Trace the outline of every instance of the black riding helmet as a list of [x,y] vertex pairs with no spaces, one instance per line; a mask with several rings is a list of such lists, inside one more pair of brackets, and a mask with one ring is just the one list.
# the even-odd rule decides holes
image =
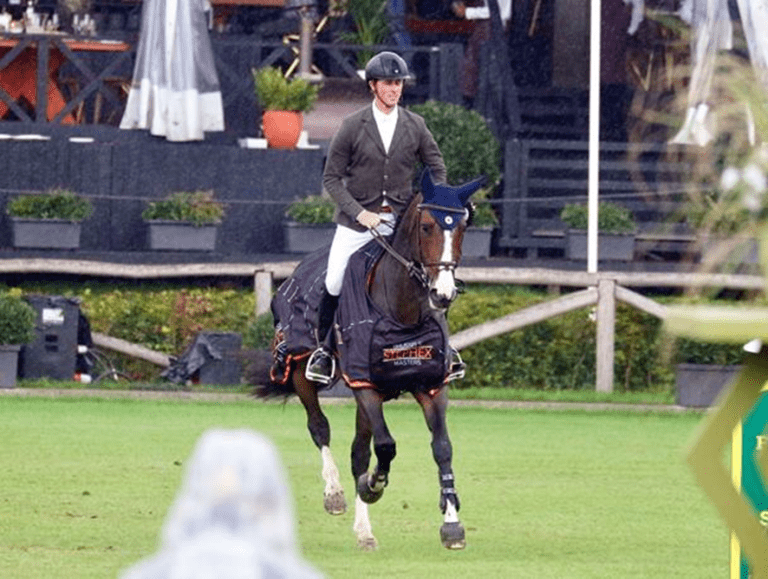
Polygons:
[[400,56],[393,52],[387,51],[379,53],[370,59],[365,68],[365,81],[380,80],[407,80],[411,78],[406,62]]

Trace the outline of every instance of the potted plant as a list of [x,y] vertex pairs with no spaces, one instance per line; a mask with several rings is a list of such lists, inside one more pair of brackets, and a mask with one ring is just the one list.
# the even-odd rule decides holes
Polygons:
[[35,309],[23,300],[20,296],[10,292],[0,293],[0,387],[8,388],[16,386],[16,378],[18,371],[18,365],[19,353],[22,345],[32,342],[35,338],[35,325],[37,317],[37,313]]
[[297,77],[290,80],[286,79],[280,69],[272,67],[265,67],[258,69],[252,69],[255,92],[263,111],[262,122],[262,128],[269,147],[280,149],[292,149],[296,147],[303,127],[303,113],[312,109],[318,97],[319,87],[311,84],[305,79]]
[[92,215],[93,207],[90,200],[79,196],[71,190],[58,187],[49,189],[40,194],[22,195],[15,197],[8,203],[7,212],[11,219],[13,234],[13,243],[15,247],[38,248],[72,249],[79,247],[82,221]]
[[744,351],[741,345],[711,343],[682,338],[675,340],[675,373],[676,401],[678,405],[688,407],[707,407],[712,405],[723,388],[732,381],[742,368],[741,364],[744,358]]
[[331,200],[321,195],[311,195],[294,202],[289,205],[286,211],[286,215],[288,219],[285,223],[285,243],[287,251],[297,253],[308,253],[328,244],[332,241],[335,228],[333,222],[335,207]]
[[148,237],[150,248],[158,250],[200,251],[211,251],[215,249],[217,229],[224,215],[224,205],[214,199],[214,192],[210,190],[198,190],[193,192],[182,191],[169,194],[165,199],[149,203],[142,213],[142,217],[148,224]]
[[[606,202],[601,202],[598,208],[598,229],[599,235],[598,258],[602,260],[632,261],[634,252],[636,225],[634,218],[629,210],[617,204]],[[560,218],[568,227],[566,234],[566,252],[568,259],[579,259],[583,260],[587,258],[588,206],[581,204],[566,204],[561,211]]]

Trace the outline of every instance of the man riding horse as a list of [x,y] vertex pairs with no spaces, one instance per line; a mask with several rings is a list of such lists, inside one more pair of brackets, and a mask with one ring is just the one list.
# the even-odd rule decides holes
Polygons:
[[323,177],[323,187],[336,202],[337,208],[334,219],[337,225],[330,251],[323,295],[320,307],[317,337],[321,345],[312,355],[307,365],[307,378],[324,383],[331,383],[334,367],[333,360],[327,338],[342,287],[343,278],[350,256],[372,239],[373,231],[389,235],[397,216],[401,214],[412,193],[412,184],[418,161],[431,169],[434,182],[444,183],[446,179],[446,168],[440,151],[422,117],[399,106],[405,80],[410,78],[408,66],[398,54],[385,51],[374,56],[366,65],[365,78],[373,96],[372,104],[346,118],[330,144]]
[[[438,468],[440,491],[439,505],[445,521],[440,530],[441,544],[450,549],[464,548],[465,534],[458,517],[459,504],[452,467],[452,448],[445,417],[448,404],[447,384],[464,370],[460,360],[454,365],[454,353],[449,344],[445,314],[458,292],[454,272],[461,256],[462,237],[471,217],[469,198],[481,185],[481,179],[456,188],[445,184],[445,169],[441,154],[422,118],[397,106],[408,70],[402,58],[386,51],[371,59],[365,71],[374,97],[372,105],[347,118],[332,142],[324,177],[325,187],[337,202],[337,228],[332,245],[308,255],[278,289],[272,301],[276,333],[270,368],[251,367],[257,396],[297,395],[307,411],[309,432],[321,455],[325,508],[331,515],[346,512],[346,502],[330,447],[330,425],[319,403],[318,394],[336,374],[335,361],[339,357],[342,377],[353,392],[358,407],[350,462],[356,486],[354,528],[360,548],[373,549],[377,546],[368,515],[368,505],[382,497],[397,447],[384,418],[382,403],[409,391],[420,405],[432,437],[432,453]],[[413,190],[413,175],[417,159],[425,165],[419,193]],[[373,470],[367,470],[373,454],[377,460]]]

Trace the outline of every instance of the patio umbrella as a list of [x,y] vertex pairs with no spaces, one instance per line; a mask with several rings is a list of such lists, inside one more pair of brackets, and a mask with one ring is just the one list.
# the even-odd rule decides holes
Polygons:
[[125,112],[120,124],[120,129],[149,129],[152,135],[164,136],[170,141],[184,141],[203,140],[205,131],[223,131],[224,127],[222,99],[207,27],[205,12],[207,0],[145,0],[142,13],[142,23],[132,84],[128,97]]
[[[714,137],[709,127],[709,106],[707,102],[710,92],[715,65],[715,58],[718,50],[732,48],[733,29],[728,8],[728,0],[685,0],[680,15],[692,26],[692,55],[693,67],[688,97],[689,105],[683,127],[672,139],[672,143],[705,145]],[[747,42],[750,59],[761,84],[768,92],[768,36],[764,33],[768,25],[768,0],[737,0],[743,31]]]

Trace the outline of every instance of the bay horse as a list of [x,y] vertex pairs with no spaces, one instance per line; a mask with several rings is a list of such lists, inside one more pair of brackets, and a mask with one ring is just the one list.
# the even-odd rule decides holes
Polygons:
[[[416,193],[395,226],[390,241],[378,239],[384,248],[375,257],[363,283],[366,298],[374,308],[401,329],[415,328],[429,320],[436,321],[444,335],[443,345],[419,347],[407,340],[386,351],[382,357],[400,361],[400,368],[410,372],[404,379],[383,380],[372,377],[357,379],[342,364],[341,375],[353,391],[357,406],[356,429],[351,452],[351,468],[356,486],[355,511],[353,528],[360,548],[373,551],[378,545],[372,531],[368,506],[380,499],[387,485],[391,464],[396,454],[396,443],[385,421],[382,403],[409,391],[421,407],[432,438],[432,453],[437,466],[440,488],[439,505],[444,518],[440,533],[442,545],[451,550],[465,547],[465,531],[457,516],[460,506],[452,468],[452,446],[446,425],[447,385],[452,376],[453,354],[447,340],[446,312],[458,293],[454,271],[460,259],[463,236],[471,214],[469,196],[482,185],[482,178],[459,188],[433,184],[428,170],[422,180],[422,194]],[[321,454],[325,510],[333,515],[346,512],[346,501],[330,448],[330,425],[319,403],[318,391],[326,386],[305,378],[305,367],[311,350],[306,347],[287,355],[277,373],[273,364],[268,381],[262,372],[252,374],[258,397],[296,394],[306,410],[310,435]],[[349,337],[344,335],[343,311],[351,283],[356,283],[350,277],[356,255],[350,261],[334,325],[338,354],[340,341],[350,351]],[[277,318],[275,303],[279,296],[297,296],[314,291],[324,277],[322,269],[312,279],[312,288],[297,286],[295,278],[284,281],[273,300],[272,309]],[[418,358],[440,358],[442,366],[436,378],[433,366],[430,375],[420,374]],[[276,344],[283,335],[280,320],[276,319]],[[368,471],[373,449],[377,462],[373,469]],[[371,242],[362,252],[376,244]]]

